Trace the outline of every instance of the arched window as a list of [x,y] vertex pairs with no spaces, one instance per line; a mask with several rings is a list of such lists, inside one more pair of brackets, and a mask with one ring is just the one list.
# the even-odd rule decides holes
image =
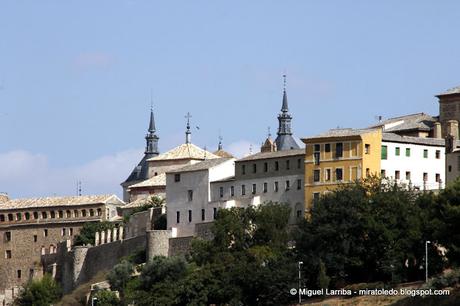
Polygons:
[[20,213],[16,213],[16,219],[17,221],[21,221],[22,219],[22,214]]
[[42,219],[47,219],[47,212],[42,212]]
[[102,211],[99,207],[97,210],[97,216],[101,216],[102,215]]
[[9,213],[11,214],[8,214],[8,221],[13,221],[13,214]]
[[34,219],[38,219],[39,217],[39,216],[38,212],[33,212],[33,217]]
[[56,253],[56,248],[52,243],[49,248],[49,253],[52,254]]
[[63,211],[61,210],[57,213],[59,213],[59,218],[63,218]]
[[90,216],[94,216],[94,210],[92,209],[90,209]]
[[26,220],[29,220],[30,218],[30,213],[28,212],[27,211],[24,215]]
[[66,212],[66,218],[71,218],[71,212],[72,211],[68,210]]
[[86,217],[87,213],[86,214],[86,210],[82,210],[82,217]]
[[2,214],[0,214],[0,222],[4,222],[5,220],[5,216]]
[[56,215],[55,216],[55,211],[51,211],[50,213],[50,217],[53,219],[54,219]]
[[79,217],[79,211],[78,210],[74,210],[74,216],[75,218]]

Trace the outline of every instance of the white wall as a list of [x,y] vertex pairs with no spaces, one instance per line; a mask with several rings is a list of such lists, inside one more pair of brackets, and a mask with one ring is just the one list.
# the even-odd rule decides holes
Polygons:
[[[400,171],[400,183],[410,183],[406,178],[406,171],[410,171],[411,175],[411,182],[414,187],[419,187],[422,191],[424,187],[423,173],[428,173],[428,178],[426,185],[426,189],[438,189],[440,185],[436,180],[436,174],[439,174],[442,181],[442,187],[444,187],[445,177],[445,150],[444,146],[432,146],[415,144],[401,143],[383,141],[382,144],[387,146],[387,160],[381,160],[381,169],[385,171],[387,177],[395,179],[395,171]],[[395,152],[396,147],[400,147],[400,155],[396,157]],[[423,157],[424,148],[428,150],[428,158]],[[406,148],[410,148],[410,157],[406,157]],[[440,151],[439,159],[436,159],[435,155],[437,150]]]
[[[180,182],[174,182],[174,173],[167,174],[166,189],[167,217],[167,221],[168,229],[177,228],[177,237],[191,236],[195,234],[195,223],[208,222],[213,220],[213,207],[208,205],[210,198],[210,184],[211,180],[218,180],[229,177],[234,175],[234,160],[229,160],[209,169],[199,171],[185,172],[180,173],[181,177]],[[192,201],[188,201],[188,191],[193,190],[193,197]],[[202,209],[205,209],[205,220],[202,220]],[[192,221],[189,221],[189,210],[192,210]],[[176,217],[178,212],[180,212],[180,221],[178,224]]]

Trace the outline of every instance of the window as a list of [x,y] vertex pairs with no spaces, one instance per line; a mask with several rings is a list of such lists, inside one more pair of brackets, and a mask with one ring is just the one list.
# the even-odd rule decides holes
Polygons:
[[320,170],[314,170],[313,173],[313,181],[315,182],[319,182],[320,180]]
[[246,165],[242,165],[242,173],[243,175],[246,174]]
[[274,184],[274,191],[277,192],[278,192],[279,188],[279,185],[277,181],[275,181]]
[[189,202],[193,201],[193,190],[188,190],[188,200]]
[[12,257],[12,251],[10,250],[6,250],[5,253],[5,258],[7,259],[11,259]]
[[47,237],[48,235],[48,229],[44,229],[43,231],[44,237]]
[[314,194],[313,192],[313,202],[314,202],[318,201],[320,197],[320,193],[319,192],[315,192]]
[[279,162],[277,161],[275,161],[275,171],[278,171],[279,169]]
[[253,173],[256,173],[257,171],[257,164],[253,164],[253,168],[252,166],[253,170]]
[[297,168],[300,169],[301,167],[301,159],[297,159]]
[[428,173],[423,173],[423,180],[424,182],[428,181]]
[[94,211],[95,210],[91,209],[89,211],[90,216],[94,216]]
[[370,175],[370,169],[368,168],[366,168],[366,177],[369,177]]
[[268,164],[266,161],[264,164],[264,172],[268,172]]
[[358,143],[354,142],[351,142],[350,145],[350,156],[353,157],[358,156]]
[[401,171],[397,170],[395,172],[395,180],[399,180],[400,178],[400,172]]
[[201,220],[204,221],[205,219],[205,209],[202,209],[201,212]]
[[286,180],[285,185],[285,189],[286,191],[290,190],[290,181],[288,180]]
[[30,218],[30,213],[28,212],[27,211],[24,215],[26,220],[29,220]]
[[5,217],[2,213],[0,216],[0,222],[4,222],[5,221]]
[[82,210],[82,217],[86,217],[87,213],[86,210]]
[[38,236],[37,235],[33,235],[33,241],[36,242],[37,242],[38,238]]
[[269,183],[265,182],[263,184],[263,191],[265,194],[268,190],[268,184]]
[[411,172],[410,171],[406,171],[405,176],[406,176],[406,180],[410,180],[411,178]]
[[439,182],[437,183],[441,182],[440,174],[438,173],[435,174],[436,180],[436,182]]
[[230,189],[231,195],[233,198],[234,194],[234,186],[231,186]]
[[338,158],[343,156],[343,143],[336,143],[336,148],[335,157]]
[[[97,211],[97,216],[102,216],[102,212],[101,208],[98,208]],[[70,213],[68,210],[67,218],[69,218],[70,217]]]
[[41,255],[45,255],[46,254],[46,250],[44,246],[41,246]]
[[21,213],[16,213],[16,220],[19,221],[23,218],[22,217]]
[[213,219],[216,219],[217,215],[217,209],[215,206],[213,209]]
[[256,194],[256,184],[252,184],[252,194]]
[[65,236],[66,234],[66,230],[64,227],[61,232],[61,236]]
[[343,169],[341,168],[337,168],[335,169],[336,175],[336,179],[337,181],[341,181],[343,178]]
[[381,177],[384,177],[382,178],[386,177],[386,172],[383,168],[381,171]]
[[176,223],[180,223],[180,211],[177,211],[176,214]]
[[192,210],[188,210],[188,221],[191,222],[192,222]]
[[440,159],[441,152],[439,151],[441,150],[436,150],[435,153],[435,157],[436,159]]
[[[365,154],[370,154],[370,144],[365,144]],[[387,148],[385,147],[387,146],[383,146],[382,145],[382,149],[383,151],[383,147]]]
[[241,195],[245,195],[246,194],[245,185],[242,185],[241,188]]
[[30,269],[29,272],[29,278],[32,279],[34,275],[34,269]]
[[425,149],[423,151],[423,158],[428,158],[428,151],[429,150]]
[[395,156],[400,156],[400,147],[395,147]]
[[13,221],[13,214],[9,213],[11,214],[8,214],[8,221]]
[[300,218],[302,215],[302,210],[297,210],[296,215],[297,218]]
[[315,165],[319,165],[320,163],[320,152],[314,152],[314,163]]
[[223,187],[219,187],[219,194],[220,198],[222,198],[224,194],[224,188]]
[[17,278],[19,278],[20,279],[22,275],[21,274],[21,270],[17,270]]
[[448,172],[451,172],[452,171],[452,167],[450,164],[448,167]]
[[47,219],[47,213],[46,212],[42,212],[42,219]]
[[58,214],[59,214],[59,218],[63,218],[63,211],[59,211]]
[[72,236],[73,236],[73,228],[70,228],[69,231],[69,235]]
[[39,217],[39,216],[38,212],[33,212],[33,217],[34,219],[38,219]]
[[315,144],[314,147],[314,152],[319,152],[320,150],[320,144]]
[[328,142],[326,145],[325,143],[325,152],[330,152],[331,150],[331,146]]
[[331,179],[331,169],[325,169],[325,175],[324,180],[326,181],[330,181]]
[[174,177],[174,182],[180,182],[181,178],[181,175],[179,174],[175,174]]
[[286,160],[286,169],[289,170],[290,170],[290,160]]
[[[382,145],[381,150],[381,158],[382,160],[386,160],[387,158],[387,146]],[[367,152],[366,154],[368,154]]]
[[411,152],[410,149],[411,148],[406,148],[405,153],[406,157],[410,157]]
[[5,241],[7,242],[11,241],[11,232],[5,232]]
[[303,180],[299,179],[297,181],[297,190],[300,190],[302,187],[302,181]]

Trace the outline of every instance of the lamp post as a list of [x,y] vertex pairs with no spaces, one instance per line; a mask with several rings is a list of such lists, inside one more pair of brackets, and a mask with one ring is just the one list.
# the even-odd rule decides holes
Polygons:
[[429,241],[425,241],[425,277],[426,275],[425,280],[425,282],[428,282],[428,244],[432,243]]
[[299,306],[301,303],[301,265],[303,265],[303,263],[304,262],[300,261],[298,263],[298,292]]
[[91,301],[91,305],[94,306],[95,305],[95,301],[99,300],[95,297],[93,297]]

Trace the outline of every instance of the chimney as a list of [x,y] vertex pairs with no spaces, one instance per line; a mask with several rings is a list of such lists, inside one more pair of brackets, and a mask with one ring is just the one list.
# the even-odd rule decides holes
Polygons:
[[7,193],[3,192],[0,192],[0,204],[2,204],[8,201],[9,201],[9,197]]
[[448,120],[447,123],[447,135],[452,135],[454,141],[459,140],[458,123],[458,121],[456,120]]
[[436,122],[434,123],[433,132],[433,138],[442,138],[441,122],[440,124],[440,122]]

